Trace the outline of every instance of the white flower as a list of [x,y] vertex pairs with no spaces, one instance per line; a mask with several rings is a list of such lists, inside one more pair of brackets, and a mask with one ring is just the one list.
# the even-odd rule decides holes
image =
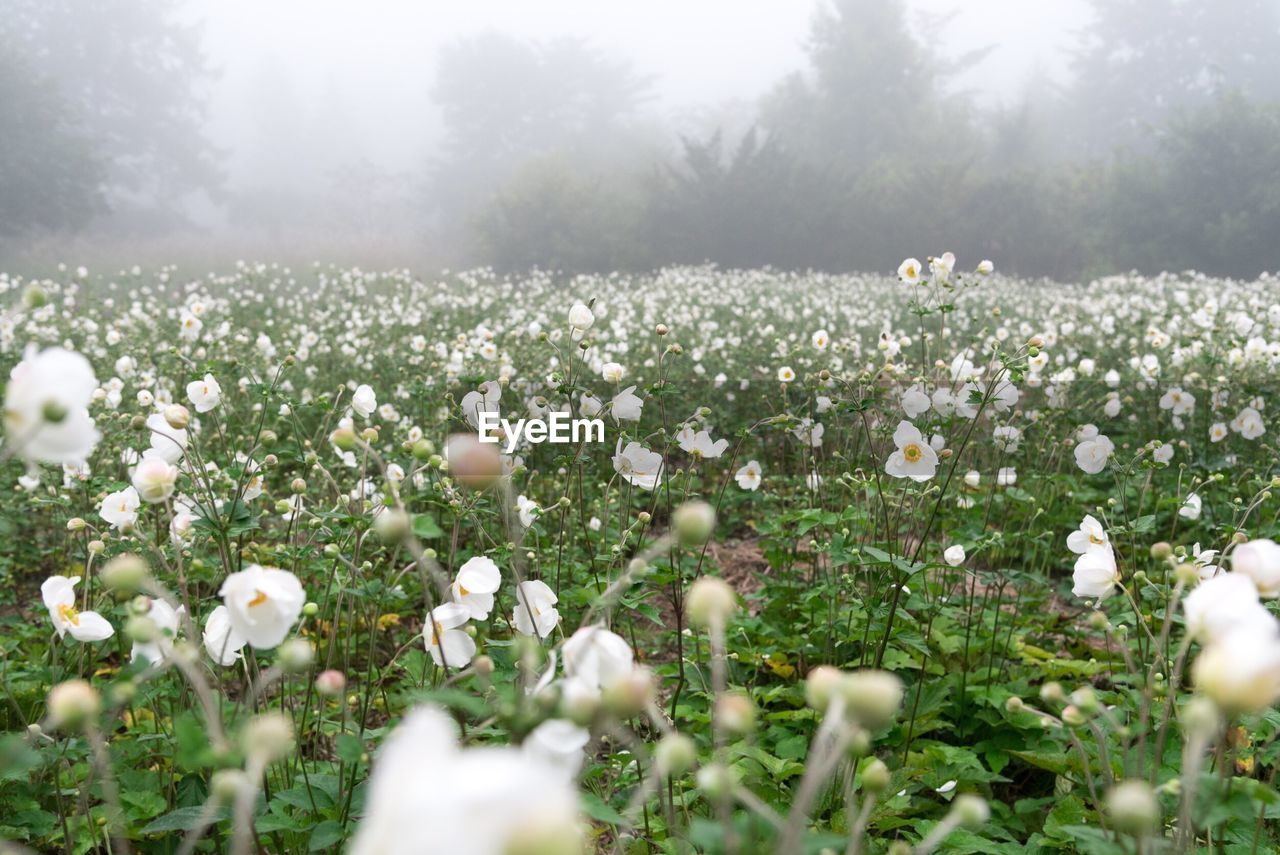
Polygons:
[[500,416],[500,400],[502,392],[502,385],[496,381],[486,381],[479,386],[477,390],[470,392],[463,396],[460,404],[464,417],[473,428],[479,429],[482,414],[492,414],[492,416]]
[[1209,428],[1209,438],[1212,443],[1217,443],[1222,441],[1228,437],[1229,433],[1226,423],[1220,422],[1216,422]]
[[953,567],[961,566],[967,558],[964,546],[960,544],[954,544],[946,549],[943,554],[944,559],[947,564]]
[[516,501],[516,508],[518,517],[522,526],[526,528],[530,527],[537,518],[541,510],[536,502],[523,495],[518,495]]
[[618,393],[612,400],[610,404],[610,414],[617,422],[626,421],[639,421],[642,414],[643,400],[634,393],[636,386],[630,386]]
[[171,427],[162,414],[156,413],[147,418],[146,426],[150,433],[150,448],[144,452],[143,457],[158,457],[171,464],[175,464],[181,460],[187,447],[188,435],[187,430]]
[[916,383],[901,392],[900,397],[900,405],[909,419],[914,419],[928,411],[931,405],[931,399],[923,390],[922,384]]
[[581,396],[579,402],[579,410],[582,415],[587,418],[593,418],[603,409],[603,402],[599,399],[585,392]]
[[189,312],[184,312],[181,317],[180,322],[180,336],[183,341],[193,342],[197,340],[203,327],[203,322],[197,317]]
[[1015,467],[1003,467],[997,470],[996,481],[997,486],[1004,487],[1014,486],[1017,481],[1017,473]]
[[471,619],[469,607],[459,603],[446,603],[432,609],[424,636],[427,648],[437,666],[455,670],[463,668],[470,664],[476,652],[475,640],[461,628]]
[[5,393],[4,407],[5,443],[28,461],[59,464],[84,462],[90,456],[100,437],[87,408],[97,384],[92,367],[82,355],[59,348],[50,348],[37,353],[34,347],[29,347],[21,363],[13,368]]
[[630,483],[647,491],[653,491],[661,480],[663,465],[663,457],[633,441],[622,448],[618,448],[612,460],[615,471]]
[[633,670],[634,654],[629,644],[620,636],[600,626],[587,626],[579,629],[562,645],[564,671],[567,677],[580,680],[592,687],[603,689],[628,676]]
[[297,577],[288,571],[251,564],[241,571],[227,576],[218,592],[227,608],[232,629],[253,647],[259,649],[276,647],[283,641],[298,618],[305,602],[305,593]]
[[929,257],[931,276],[935,282],[942,283],[948,282],[954,268],[955,260],[954,254],[950,252],[945,252],[941,257]]
[[1271,626],[1275,621],[1258,599],[1258,591],[1250,577],[1240,573],[1220,573],[1215,577],[1201,582],[1182,600],[1187,632],[1203,644],[1211,644],[1244,627],[1251,626]]
[[1106,531],[1098,520],[1091,515],[1085,515],[1078,529],[1070,533],[1067,539],[1067,546],[1074,553],[1083,554],[1092,549],[1098,548],[1109,547],[1109,538]]
[[211,374],[206,374],[203,379],[189,383],[186,388],[188,398],[194,406],[197,412],[202,413],[207,412],[217,407],[221,400],[221,387]]
[[703,459],[712,459],[721,457],[728,445],[728,440],[724,438],[715,441],[711,440],[710,433],[706,430],[694,431],[691,426],[686,426],[677,433],[676,437],[679,447],[687,453]]
[[1200,519],[1202,508],[1202,501],[1198,494],[1192,492],[1187,497],[1179,509],[1178,513],[1180,517],[1193,521]]
[[[411,712],[381,745],[368,787],[364,814],[349,851],[351,855],[496,855],[503,852],[542,851],[530,846],[531,835],[573,840],[578,833],[578,796],[564,770],[546,762],[534,752],[511,747],[458,748],[455,726],[448,716],[433,707],[421,707]],[[558,738],[571,743],[581,736],[569,739],[563,732]]]
[[985,259],[980,261],[975,270],[976,273],[980,275],[990,275],[994,270],[994,263],[990,260]]
[[451,588],[453,599],[468,609],[471,619],[483,620],[488,618],[494,604],[494,595],[501,585],[501,573],[495,562],[484,556],[476,556],[467,560],[459,569]]
[[591,309],[586,305],[580,302],[574,304],[571,308],[568,314],[568,322],[572,330],[580,332],[584,332],[590,329],[595,320],[595,316]]
[[1086,550],[1076,561],[1073,574],[1073,594],[1078,597],[1094,599],[1104,599],[1112,593],[1120,578],[1112,547],[1108,544]]
[[935,476],[938,463],[937,453],[923,439],[921,432],[909,422],[901,421],[895,431],[893,439],[897,449],[886,461],[886,473],[893,477],[900,478],[906,477],[918,482],[926,481]]
[[1232,570],[1248,577],[1253,581],[1260,596],[1267,598],[1274,598],[1280,596],[1280,545],[1268,539],[1255,539],[1236,547],[1231,554]]
[[100,517],[114,528],[120,530],[131,528],[137,522],[137,512],[140,506],[140,498],[136,489],[131,486],[120,491],[109,494],[103,500],[99,510]]
[[235,664],[242,656],[241,650],[247,642],[232,626],[229,612],[225,605],[219,605],[207,616],[202,636],[203,645],[207,654],[212,660],[225,667]]
[[1161,398],[1159,402],[1159,407],[1164,410],[1170,410],[1173,415],[1178,416],[1187,414],[1194,410],[1195,402],[1194,396],[1178,387],[1170,387]]
[[916,258],[906,258],[900,265],[897,272],[900,279],[908,284],[917,284],[920,280],[921,271],[922,269],[921,264]]
[[750,491],[754,491],[758,489],[762,482],[762,470],[758,461],[752,460],[735,472],[735,480],[740,488]]
[[146,616],[153,621],[158,635],[151,641],[134,641],[131,653],[131,662],[142,658],[153,664],[157,664],[169,655],[178,631],[179,620],[184,611],[184,607],[180,606],[176,609],[165,600],[157,598],[150,598]]
[[792,368],[788,366],[781,366],[777,372],[777,378],[779,382],[785,383],[789,383],[795,380],[796,376]]
[[1270,626],[1263,624],[1250,625],[1213,642],[1197,658],[1192,668],[1193,679],[1197,690],[1211,698],[1218,707],[1228,713],[1243,713],[1260,711],[1272,706],[1280,696],[1280,642],[1273,622]]
[[115,631],[106,619],[94,611],[78,611],[75,605],[75,586],[80,582],[80,577],[51,576],[41,586],[42,598],[59,637],[69,633],[76,641],[89,642],[98,641],[111,637]]
[[1246,407],[1233,419],[1230,425],[1231,429],[1240,434],[1242,438],[1249,440],[1255,439],[1265,434],[1265,425],[1258,410],[1252,407]]
[[602,378],[607,382],[618,384],[622,381],[625,372],[622,365],[616,362],[608,362],[603,365],[601,369]]
[[825,351],[830,343],[829,335],[825,329],[820,329],[813,333],[811,340],[814,348],[819,351]]
[[546,638],[559,623],[559,614],[555,606],[558,599],[550,587],[540,580],[527,580],[518,585],[516,593],[517,601],[513,616],[513,622],[520,633],[530,636],[536,633],[539,637]]
[[963,479],[966,486],[972,489],[978,488],[981,482],[981,474],[976,470],[968,470]]
[[1096,474],[1106,467],[1108,461],[1114,452],[1114,445],[1110,439],[1103,435],[1099,434],[1076,444],[1074,452],[1075,459],[1080,469],[1088,474]]
[[1009,425],[1000,425],[993,429],[993,440],[997,448],[1007,453],[1014,453],[1019,449],[1021,432],[1017,427]]
[[560,770],[565,780],[573,780],[580,770],[585,757],[585,748],[590,739],[590,732],[568,720],[560,719],[549,719],[544,721],[528,734],[520,747],[524,754],[549,766]]
[[151,504],[163,502],[173,494],[179,472],[177,468],[159,457],[150,457],[142,460],[134,470],[131,482],[141,500]]
[[360,384],[352,395],[351,404],[353,410],[366,419],[377,409],[377,400],[374,390],[368,384]]

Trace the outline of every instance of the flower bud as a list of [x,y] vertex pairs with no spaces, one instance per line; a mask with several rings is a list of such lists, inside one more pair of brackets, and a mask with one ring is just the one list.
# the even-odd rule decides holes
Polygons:
[[664,777],[681,775],[693,766],[697,757],[696,747],[692,739],[679,733],[671,733],[660,740],[654,748],[654,760],[659,775]]
[[503,842],[502,855],[579,855],[586,851],[583,831],[574,814],[553,812],[549,814],[539,813],[524,821],[512,830]]
[[67,521],[66,528],[68,532],[78,532],[84,530],[87,525],[86,521],[82,518],[78,517],[73,517]]
[[1173,553],[1173,548],[1167,541],[1161,541],[1154,544],[1150,547],[1150,554],[1153,559],[1160,560],[1164,560],[1170,557]]
[[837,668],[827,665],[820,665],[811,670],[806,680],[805,687],[805,696],[807,704],[817,712],[825,712],[831,701],[840,690],[844,680],[844,674]]
[[652,672],[646,667],[637,667],[621,678],[612,681],[603,690],[601,695],[604,707],[620,719],[628,719],[645,710],[654,696],[655,682]]
[[317,691],[325,697],[339,697],[346,688],[346,679],[343,673],[335,669],[328,669],[317,675],[315,683]]
[[210,784],[210,794],[217,802],[226,804],[233,802],[240,791],[249,784],[248,778],[245,772],[239,769],[220,769],[213,773]]
[[120,594],[131,595],[141,590],[149,575],[149,567],[145,559],[135,553],[123,553],[112,558],[105,564],[100,572],[100,578],[107,589]]
[[690,587],[686,602],[686,611],[690,621],[696,626],[708,627],[714,624],[723,626],[737,609],[738,605],[736,594],[728,584],[718,577],[703,576]]
[[1157,800],[1149,785],[1145,781],[1136,779],[1120,782],[1106,794],[1106,809],[1111,819],[1113,827],[1122,832],[1137,835],[1141,835],[1154,831],[1161,819],[1161,811]]
[[728,768],[718,762],[702,767],[698,772],[696,778],[697,786],[701,789],[708,799],[715,800],[731,794],[734,783],[733,778]]
[[308,668],[314,660],[315,654],[314,648],[311,642],[302,638],[294,638],[287,641],[279,647],[277,654],[279,663],[286,671],[299,672]]
[[392,544],[401,542],[408,536],[411,530],[411,521],[409,515],[404,511],[398,508],[386,508],[374,518],[373,525],[374,532],[383,543]]
[[1065,694],[1061,685],[1056,682],[1050,682],[1043,685],[1040,690],[1039,695],[1042,701],[1049,704],[1059,704],[1065,702]]
[[889,672],[866,669],[848,674],[843,681],[842,690],[847,710],[853,719],[865,727],[874,730],[892,721],[896,716],[902,701],[903,691],[901,680]]
[[306,492],[308,484],[303,478],[294,478],[290,484],[290,489],[293,494],[300,495]]
[[58,684],[51,689],[47,697],[47,705],[50,723],[54,728],[77,729],[86,722],[96,717],[101,710],[101,700],[98,692],[84,679],[73,679]]
[[722,696],[717,700],[715,710],[715,718],[717,725],[729,732],[740,736],[748,734],[753,730],[755,725],[756,711],[753,703],[744,693],[734,692]]
[[332,444],[342,451],[353,451],[356,446],[356,435],[352,429],[343,427],[335,430],[330,434],[330,440]]
[[693,501],[681,505],[673,514],[673,525],[682,543],[691,546],[701,545],[711,538],[714,533],[716,518],[714,509],[707,502]]
[[259,758],[264,764],[283,757],[292,751],[294,744],[294,735],[292,722],[285,714],[272,712],[256,716],[248,722],[242,733],[242,746],[247,756]]
[[890,783],[891,773],[887,766],[879,758],[872,758],[863,770],[862,775],[862,786],[868,793],[877,794],[884,791]]
[[481,443],[474,434],[455,434],[450,436],[446,444],[446,454],[448,465],[448,470],[460,483],[473,489],[483,489],[493,483],[502,473],[502,461],[495,443]]
[[962,826],[970,829],[978,827],[986,823],[990,817],[990,809],[985,799],[973,794],[964,793],[956,797],[952,804],[951,811]]
[[190,413],[186,407],[180,404],[169,404],[164,410],[163,413],[164,420],[170,427],[176,430],[184,430],[190,425],[191,419]]

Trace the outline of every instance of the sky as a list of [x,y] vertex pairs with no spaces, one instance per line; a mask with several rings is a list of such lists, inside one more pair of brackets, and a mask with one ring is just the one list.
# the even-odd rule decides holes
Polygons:
[[[252,140],[290,122],[305,122],[305,128],[285,129],[313,139],[342,140],[337,150],[394,169],[411,169],[439,133],[429,95],[437,49],[455,39],[488,30],[536,40],[573,35],[630,60],[638,71],[652,77],[654,97],[647,107],[659,119],[675,122],[695,110],[731,102],[752,103],[784,75],[804,66],[804,42],[817,0],[452,0],[189,0],[187,15],[203,23],[207,52],[219,76],[210,97],[210,134],[228,153],[231,183],[254,181],[245,164]],[[959,82],[986,104],[1015,98],[1033,72],[1062,81],[1073,37],[1089,18],[1085,0],[907,0],[914,21],[947,20],[937,31],[939,56],[952,57],[985,47],[992,48]]]

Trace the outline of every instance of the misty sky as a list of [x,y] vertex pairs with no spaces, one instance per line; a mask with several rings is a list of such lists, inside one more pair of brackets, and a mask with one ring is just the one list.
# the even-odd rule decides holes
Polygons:
[[[631,59],[637,70],[652,77],[654,97],[647,107],[656,119],[674,123],[695,109],[735,100],[750,103],[786,73],[804,66],[803,44],[817,0],[659,0],[626,3],[591,0],[469,0],[465,2],[411,2],[407,0],[189,0],[189,17],[203,22],[209,59],[221,75],[211,96],[211,134],[228,153],[232,184],[254,181],[244,168],[255,138],[285,131],[311,141],[335,160],[363,158],[388,169],[413,170],[437,131],[429,95],[437,48],[459,37],[489,30],[536,40],[572,35]],[[1032,72],[1063,79],[1068,46],[1088,17],[1083,0],[1032,3],[1012,0],[908,0],[916,22],[953,14],[939,33],[938,53],[949,58],[986,45],[994,49],[960,82],[987,101],[1015,97]]]

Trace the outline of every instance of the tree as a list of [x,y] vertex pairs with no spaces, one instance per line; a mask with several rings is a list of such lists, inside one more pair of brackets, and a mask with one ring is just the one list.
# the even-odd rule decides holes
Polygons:
[[1271,0],[1216,0],[1210,3],[1181,0],[1092,0],[1094,19],[1074,61],[1075,78],[1068,116],[1079,145],[1085,152],[1109,151],[1118,144],[1145,146],[1177,107],[1197,108],[1223,92],[1235,90],[1251,98],[1280,99],[1280,6]]
[[0,128],[4,129],[0,150],[0,235],[18,235],[35,228],[57,230],[79,228],[103,207],[101,189],[102,165],[95,157],[88,140],[81,133],[53,83],[40,77],[18,51],[0,49]]
[[528,44],[493,32],[457,42],[442,51],[432,95],[441,112],[445,129],[444,149],[433,171],[432,189],[438,206],[461,217],[479,208],[523,163],[557,153],[569,154],[585,166],[599,165],[610,157],[618,158],[635,143],[627,138],[626,123],[645,96],[649,81],[636,75],[627,62],[604,55],[578,40],[559,40],[544,44]]
[[176,4],[167,0],[132,0],[126,4],[104,0],[0,0],[0,50],[19,51],[28,57],[36,74],[55,88],[79,134],[91,144],[104,169],[108,193],[114,200],[140,199],[171,206],[182,193],[217,187],[217,175],[213,152],[202,131],[203,102],[198,92],[209,76],[199,45],[198,30],[175,21]]

